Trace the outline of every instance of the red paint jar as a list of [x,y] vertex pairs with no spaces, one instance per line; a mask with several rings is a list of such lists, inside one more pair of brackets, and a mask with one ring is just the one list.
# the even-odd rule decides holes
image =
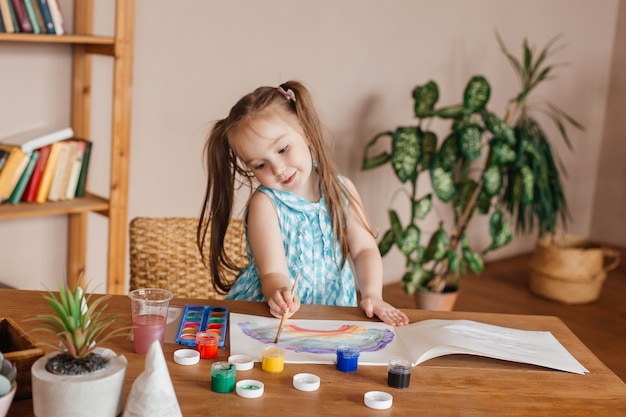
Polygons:
[[196,333],[196,349],[200,354],[200,359],[215,358],[217,355],[218,346],[219,340],[219,336],[213,333],[208,332],[204,331],[199,331],[201,332]]

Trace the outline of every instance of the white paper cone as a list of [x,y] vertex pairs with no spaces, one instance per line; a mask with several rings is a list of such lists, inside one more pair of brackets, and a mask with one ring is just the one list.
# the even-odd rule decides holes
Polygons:
[[182,413],[180,409],[161,346],[159,341],[154,341],[147,352],[145,363],[145,370],[137,377],[132,386],[124,411],[123,417],[182,417]]

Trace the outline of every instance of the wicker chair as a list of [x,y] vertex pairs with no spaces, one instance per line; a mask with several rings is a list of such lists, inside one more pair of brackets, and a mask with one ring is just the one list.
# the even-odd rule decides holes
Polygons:
[[[129,224],[130,252],[130,290],[141,288],[165,288],[173,292],[178,297],[223,299],[224,295],[219,294],[214,290],[209,272],[203,263],[196,242],[197,218],[158,218],[136,217]],[[239,219],[232,219],[225,238],[225,248],[228,254],[240,263],[242,268],[247,262],[243,222]]]

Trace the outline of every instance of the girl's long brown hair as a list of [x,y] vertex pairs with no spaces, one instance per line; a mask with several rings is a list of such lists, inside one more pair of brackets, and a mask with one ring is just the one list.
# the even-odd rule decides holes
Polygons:
[[[346,228],[348,212],[348,204],[352,206],[360,221],[371,233],[371,229],[363,208],[357,199],[339,179],[331,154],[325,142],[322,126],[309,93],[304,85],[296,81],[289,81],[281,85],[286,90],[291,89],[295,95],[295,101],[289,100],[275,87],[261,87],[241,98],[230,111],[228,117],[215,123],[206,142],[204,152],[207,171],[207,186],[197,229],[197,242],[203,261],[210,271],[214,288],[220,293],[227,293],[233,283],[227,279],[227,272],[236,273],[239,268],[235,262],[225,251],[223,243],[232,213],[236,188],[244,184],[248,186],[251,194],[253,190],[253,176],[244,164],[239,161],[229,141],[241,127],[268,108],[291,113],[297,117],[314,159],[316,161],[321,193],[325,196],[333,227],[334,234],[340,243],[343,265],[348,255],[348,242]],[[207,248],[206,242],[207,233],[210,237]]]

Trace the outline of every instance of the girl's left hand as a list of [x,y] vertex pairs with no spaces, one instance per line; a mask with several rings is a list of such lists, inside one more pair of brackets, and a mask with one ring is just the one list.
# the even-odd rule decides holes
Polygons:
[[409,324],[409,320],[405,313],[380,299],[365,298],[361,300],[360,305],[361,309],[365,312],[366,316],[370,318],[375,315],[386,324],[393,326],[403,326]]

